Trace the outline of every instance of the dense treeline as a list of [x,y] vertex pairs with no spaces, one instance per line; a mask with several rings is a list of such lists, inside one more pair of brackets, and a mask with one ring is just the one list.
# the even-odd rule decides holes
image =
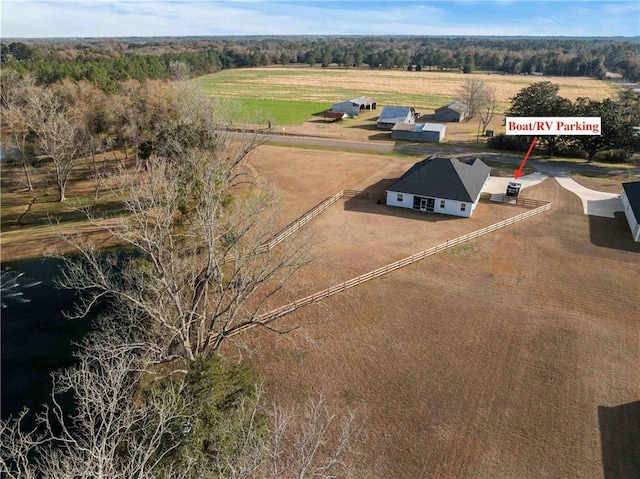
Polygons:
[[1,61],[7,67],[34,74],[41,83],[51,84],[64,79],[87,80],[105,91],[115,91],[118,81],[130,79],[166,79],[175,74],[170,65],[178,61],[188,65],[193,74],[211,73],[223,68],[248,67],[295,63],[326,66],[333,64],[346,67],[397,68],[464,71],[487,70],[515,74],[539,72],[550,75],[604,77],[606,71],[616,72],[631,81],[640,81],[640,43],[609,39],[495,38],[441,37],[239,37],[233,38],[112,39],[27,42],[18,41],[1,44]]
[[[539,82],[522,89],[512,100],[507,116],[522,117],[600,117],[602,131],[595,135],[576,136],[566,135],[543,135],[538,138],[538,148],[549,156],[561,155],[586,158],[591,161],[598,156],[601,160],[628,161],[634,152],[640,151],[640,136],[634,128],[640,121],[640,95],[626,89],[617,100],[609,99],[598,101],[587,98],[579,98],[574,102],[558,95],[559,85],[549,82]],[[515,151],[526,151],[533,137],[524,136],[509,136],[502,134],[490,139],[488,143],[491,147]]]

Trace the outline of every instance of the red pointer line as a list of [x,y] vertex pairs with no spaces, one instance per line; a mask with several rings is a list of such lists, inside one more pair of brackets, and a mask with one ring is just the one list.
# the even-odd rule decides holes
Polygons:
[[515,170],[514,177],[516,179],[517,179],[523,175],[523,169],[534,147],[537,140],[537,137],[534,136],[532,142],[521,163],[519,169]]

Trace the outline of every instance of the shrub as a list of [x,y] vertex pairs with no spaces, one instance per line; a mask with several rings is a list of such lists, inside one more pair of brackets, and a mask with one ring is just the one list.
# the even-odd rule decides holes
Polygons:
[[504,134],[500,134],[492,137],[488,139],[487,143],[489,147],[502,150],[513,151],[526,151],[528,147],[529,143],[526,137],[522,136],[508,136]]
[[630,152],[626,150],[622,149],[610,149],[612,150],[601,151],[595,154],[594,159],[595,161],[617,163],[627,162],[630,160],[631,156]]

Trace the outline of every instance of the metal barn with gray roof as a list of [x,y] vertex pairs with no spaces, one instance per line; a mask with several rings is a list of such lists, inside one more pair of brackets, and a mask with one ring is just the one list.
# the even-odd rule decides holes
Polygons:
[[491,169],[478,157],[468,164],[454,158],[438,158],[433,156],[417,163],[387,189],[386,205],[408,208],[420,211],[431,212],[464,217],[470,217],[475,209],[480,198],[480,194],[490,175]]
[[385,106],[382,111],[377,120],[377,127],[381,129],[386,129],[390,130],[395,126],[399,124],[406,124],[411,125],[415,124],[416,113],[414,108],[402,106]]
[[460,122],[464,120],[468,115],[468,107],[466,104],[456,101],[445,105],[435,110],[434,119],[435,121],[456,122]]
[[409,125],[405,124],[397,124],[392,128],[391,137],[393,139],[413,141],[438,142],[442,141],[444,139],[446,130],[446,125],[438,123],[426,123],[422,124]]

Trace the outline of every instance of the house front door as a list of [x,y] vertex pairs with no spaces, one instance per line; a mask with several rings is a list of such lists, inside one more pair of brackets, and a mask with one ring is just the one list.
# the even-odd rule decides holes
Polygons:
[[426,211],[431,212],[435,211],[434,210],[435,204],[435,199],[433,198],[427,198],[426,201]]
[[414,200],[413,209],[421,211],[434,211],[435,203],[435,198],[428,198],[424,197],[414,196]]

